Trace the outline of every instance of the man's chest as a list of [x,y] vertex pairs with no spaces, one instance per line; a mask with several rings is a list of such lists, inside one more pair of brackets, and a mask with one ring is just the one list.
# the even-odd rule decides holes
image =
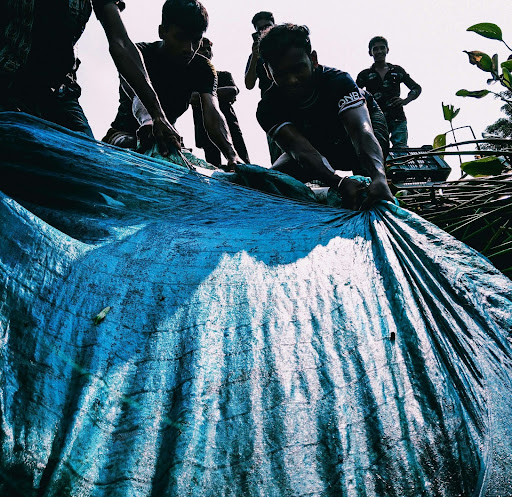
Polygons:
[[339,117],[339,102],[333,95],[329,98],[321,98],[308,108],[300,108],[295,110],[293,118],[294,123],[302,132],[307,138],[330,142],[337,139],[341,134],[345,134],[343,126]]

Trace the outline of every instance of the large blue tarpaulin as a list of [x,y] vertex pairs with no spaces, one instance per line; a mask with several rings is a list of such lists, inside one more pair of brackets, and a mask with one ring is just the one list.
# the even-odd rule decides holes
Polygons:
[[52,497],[291,496],[512,496],[512,282],[491,266],[482,256],[418,216],[387,203],[361,213],[270,194],[204,176],[179,166],[116,149],[21,114],[0,113],[0,483],[0,495]]

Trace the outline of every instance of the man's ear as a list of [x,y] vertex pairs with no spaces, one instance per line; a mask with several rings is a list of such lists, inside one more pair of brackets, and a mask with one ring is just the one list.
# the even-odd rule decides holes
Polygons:
[[318,58],[317,53],[314,49],[311,53],[310,57],[313,64],[313,68],[317,68],[319,64],[318,63]]
[[163,40],[164,39],[166,30],[165,29],[163,25],[159,25],[158,30],[159,38]]
[[274,81],[273,76],[269,67],[265,61],[264,66],[264,68],[268,78],[272,81]]

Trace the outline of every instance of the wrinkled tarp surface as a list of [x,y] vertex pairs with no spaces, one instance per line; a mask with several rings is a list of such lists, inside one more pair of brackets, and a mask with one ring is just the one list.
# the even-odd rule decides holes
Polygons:
[[[412,213],[387,204],[365,212],[355,212],[273,196],[200,175],[177,166],[110,147],[21,114],[0,113],[0,367],[0,496],[175,496],[511,496],[512,466],[512,283],[476,252]],[[102,321],[94,319],[107,306],[111,308]]]

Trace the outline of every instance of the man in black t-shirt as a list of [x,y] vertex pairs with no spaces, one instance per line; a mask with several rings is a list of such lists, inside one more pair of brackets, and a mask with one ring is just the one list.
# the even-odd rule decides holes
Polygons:
[[[252,52],[247,61],[245,72],[245,84],[247,89],[251,90],[254,88],[257,81],[262,95],[270,88],[273,82],[269,77],[264,67],[264,63],[259,54],[259,40],[264,32],[275,24],[274,18],[272,12],[262,11],[254,15],[251,21],[256,31],[252,35],[253,39]],[[283,152],[279,146],[267,134],[267,140],[272,164],[276,161]]]
[[93,9],[102,24],[108,39],[111,56],[123,76],[148,109],[152,117],[152,131],[160,146],[162,153],[167,153],[169,143],[177,144],[179,137],[163,112],[155,92],[150,83],[139,53],[127,34],[120,16],[120,10],[124,10],[124,2],[120,0],[51,0],[44,2],[40,0],[1,0],[0,5],[0,111],[22,111],[56,123],[75,131],[81,132],[92,137],[92,132],[78,100],[81,91],[76,81],[76,71],[78,64],[73,50],[84,29]]
[[[305,26],[286,24],[273,27],[264,34],[260,42],[260,53],[275,84],[264,94],[258,106],[257,117],[261,126],[280,146],[285,152],[274,164],[273,168],[289,174],[304,182],[316,179],[339,191],[344,198],[346,205],[352,208],[367,208],[376,201],[393,199],[386,180],[382,150],[375,136],[365,98],[350,76],[344,72],[319,65],[316,52],[311,50],[309,31]],[[351,170],[358,174],[370,177],[372,181],[365,192],[367,196],[362,200],[362,191],[365,187],[356,179],[342,178],[335,174],[335,169]]]
[[[142,54],[149,76],[167,116],[172,123],[187,110],[193,91],[198,93],[202,110],[204,124],[209,137],[227,159],[228,168],[232,168],[234,164],[242,162],[233,146],[228,128],[220,111],[216,92],[217,86],[217,76],[214,68],[208,59],[196,53],[208,24],[208,16],[204,7],[196,0],[167,0],[163,6],[162,23],[159,28],[160,41],[149,43],[138,43],[137,46]],[[119,110],[111,128],[102,140],[118,146],[134,147],[136,143],[136,134],[143,146],[148,146],[148,134],[151,117],[139,99],[121,82]]]
[[[233,144],[240,158],[246,163],[250,163],[246,147],[237,117],[235,112],[233,106],[239,91],[230,72],[224,71],[217,71],[218,82],[217,87],[217,93],[220,109],[226,120],[233,142]],[[219,150],[211,141],[208,136],[204,126],[199,94],[194,92],[191,100],[194,122],[196,147],[204,149],[206,161],[217,166],[221,166],[221,158]],[[213,56],[212,47],[212,43],[208,38],[203,37],[200,47],[197,53],[205,57],[211,61]]]
[[[356,82],[359,87],[365,88],[373,94],[384,113],[390,134],[390,139],[394,147],[401,148],[407,147],[408,135],[407,122],[403,107],[418,97],[421,92],[421,88],[402,67],[385,61],[389,50],[387,40],[381,36],[376,36],[369,41],[369,54],[374,58],[374,64],[368,69],[361,71],[357,77]],[[400,86],[403,82],[410,90],[406,99],[400,98]]]

